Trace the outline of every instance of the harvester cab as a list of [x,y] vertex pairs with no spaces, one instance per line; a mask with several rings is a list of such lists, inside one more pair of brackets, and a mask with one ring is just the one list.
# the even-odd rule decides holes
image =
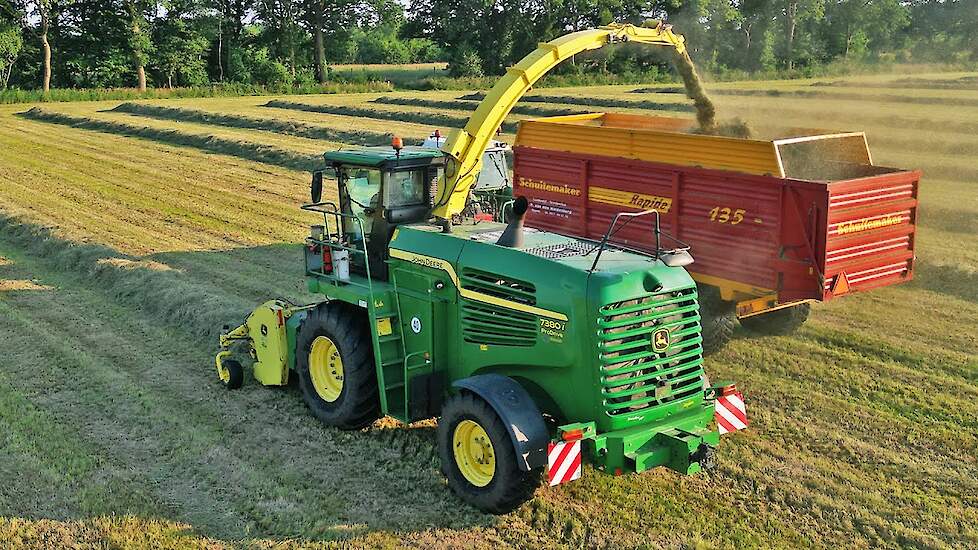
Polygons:
[[[323,158],[331,168],[336,181],[340,215],[334,217],[340,234],[335,236],[335,240],[366,251],[366,256],[354,254],[349,260],[352,272],[366,276],[369,264],[371,276],[380,280],[387,280],[387,248],[394,230],[399,225],[427,220],[430,214],[433,187],[442,175],[444,168],[444,157],[440,151],[418,147],[403,147],[396,137],[391,147],[375,147],[327,152]],[[311,196],[313,204],[321,204],[322,171],[314,174]],[[348,256],[341,254],[341,263]]]

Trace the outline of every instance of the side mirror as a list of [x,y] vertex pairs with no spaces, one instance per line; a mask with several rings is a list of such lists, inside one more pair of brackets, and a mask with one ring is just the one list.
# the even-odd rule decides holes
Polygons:
[[323,171],[314,171],[312,174],[312,179],[310,187],[310,197],[312,203],[318,203],[322,201],[323,179]]

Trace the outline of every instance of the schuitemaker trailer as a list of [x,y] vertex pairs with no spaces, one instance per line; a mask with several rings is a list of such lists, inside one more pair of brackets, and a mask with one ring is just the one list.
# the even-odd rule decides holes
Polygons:
[[[590,114],[523,121],[515,143],[514,192],[531,200],[527,226],[600,240],[618,211],[658,210],[663,230],[692,245],[695,262],[688,269],[701,288],[704,312],[704,337],[714,350],[728,339],[736,316],[749,329],[782,333],[798,327],[807,317],[810,303],[912,279],[919,172],[874,166],[863,133],[804,135],[772,140],[757,140],[692,134],[686,119],[615,114]],[[649,221],[637,221],[621,228],[612,239],[615,243],[648,251],[655,249]]]

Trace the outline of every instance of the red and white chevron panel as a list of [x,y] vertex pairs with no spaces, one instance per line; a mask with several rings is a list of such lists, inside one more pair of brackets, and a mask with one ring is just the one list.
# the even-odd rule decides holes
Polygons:
[[715,403],[715,417],[720,435],[735,431],[744,429],[748,427],[748,421],[746,413],[746,407],[743,400],[743,395],[736,391],[723,394],[717,397]]
[[568,441],[556,443],[550,442],[548,450],[548,473],[549,485],[554,486],[581,478],[582,468],[581,441]]

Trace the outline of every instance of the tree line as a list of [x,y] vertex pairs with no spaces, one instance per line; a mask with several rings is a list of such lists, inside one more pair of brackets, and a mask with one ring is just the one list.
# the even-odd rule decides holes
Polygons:
[[[447,61],[452,76],[496,75],[542,42],[574,30],[619,21],[637,23],[650,18],[665,19],[686,35],[694,60],[707,70],[801,74],[832,62],[938,62],[965,63],[978,61],[978,2],[974,0],[411,0],[406,6],[397,0],[0,0],[0,86],[24,88],[74,88],[198,86],[218,82],[287,86],[330,81],[330,65],[344,63],[405,63]],[[561,68],[565,71],[656,73],[665,58],[634,48],[614,48],[581,57]]]

